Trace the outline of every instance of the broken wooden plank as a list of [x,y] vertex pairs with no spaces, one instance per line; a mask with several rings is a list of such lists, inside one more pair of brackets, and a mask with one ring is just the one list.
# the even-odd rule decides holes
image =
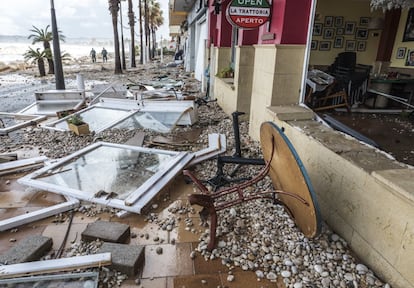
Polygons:
[[48,260],[29,262],[10,265],[6,265],[0,266],[0,278],[19,277],[17,276],[34,275],[48,273],[65,271],[105,266],[112,264],[111,257],[111,253],[101,253],[99,254],[89,255],[66,258]]

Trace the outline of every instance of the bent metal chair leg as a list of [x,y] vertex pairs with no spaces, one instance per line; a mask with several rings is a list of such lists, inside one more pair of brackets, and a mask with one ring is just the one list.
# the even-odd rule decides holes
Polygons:
[[[276,193],[286,195],[298,200],[305,205],[310,205],[305,200],[296,194],[279,190],[265,191],[257,192],[250,195],[245,195],[242,190],[258,182],[268,175],[271,166],[272,158],[266,163],[266,166],[252,179],[231,187],[222,189],[216,192],[210,192],[205,185],[203,185],[201,181],[195,177],[195,175],[188,170],[184,170],[183,174],[189,177],[200,190],[202,194],[193,194],[189,195],[189,201],[191,205],[196,204],[202,206],[203,210],[199,213],[201,217],[207,214],[210,216],[210,240],[207,248],[210,252],[216,247],[217,239],[216,240],[217,217],[217,211],[222,210],[241,203],[250,200],[267,198],[285,206],[289,212],[289,209],[284,203],[276,200],[275,195]],[[221,201],[218,199],[232,193],[236,193],[235,199],[231,200],[225,200]],[[274,143],[272,143],[272,152],[274,148]]]

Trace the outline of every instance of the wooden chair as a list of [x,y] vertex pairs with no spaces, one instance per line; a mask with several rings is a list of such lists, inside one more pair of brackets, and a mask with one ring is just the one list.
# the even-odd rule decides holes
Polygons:
[[350,111],[350,106],[348,102],[348,97],[347,93],[340,83],[336,80],[331,84],[321,93],[315,93],[309,96],[309,101],[311,106],[314,111],[319,111],[332,109],[340,107],[345,107],[349,113]]

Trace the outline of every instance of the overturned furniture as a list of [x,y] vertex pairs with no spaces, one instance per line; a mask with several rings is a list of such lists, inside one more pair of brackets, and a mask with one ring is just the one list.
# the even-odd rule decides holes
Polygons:
[[[319,234],[321,226],[320,214],[314,191],[306,171],[299,157],[291,143],[280,128],[273,123],[267,122],[262,124],[261,129],[261,142],[264,158],[266,165],[258,175],[252,179],[231,187],[221,189],[216,192],[211,192],[188,170],[184,170],[184,175],[189,176],[203,193],[189,195],[189,201],[191,205],[196,204],[202,206],[201,216],[205,216],[210,215],[210,241],[207,248],[211,252],[216,246],[217,211],[225,209],[244,202],[256,199],[269,198],[284,206],[304,235],[311,238]],[[255,192],[244,192],[252,185],[263,179],[266,175],[270,175],[275,190]],[[231,200],[227,200],[229,195],[232,195]],[[279,197],[276,199],[275,194]]]

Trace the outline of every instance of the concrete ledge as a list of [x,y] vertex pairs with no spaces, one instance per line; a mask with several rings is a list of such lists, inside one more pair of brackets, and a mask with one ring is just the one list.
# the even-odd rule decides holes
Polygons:
[[[395,169],[393,170],[374,171],[372,174],[380,183],[389,187],[390,191],[397,192],[396,195],[404,197],[406,200],[410,201],[414,206],[414,169]],[[394,181],[398,178],[398,182]]]
[[314,112],[311,110],[307,108],[297,105],[290,105],[288,106],[273,106],[267,107],[268,112],[269,112],[275,117],[276,117],[282,121],[308,120],[310,120],[314,118]]
[[367,264],[376,274],[395,288],[414,288],[414,275],[411,268],[414,258],[414,168],[397,161],[389,155],[352,137],[314,120],[292,121],[281,121],[278,117],[283,114],[272,113],[273,119],[267,119],[286,129],[285,133],[296,149],[310,177],[319,202],[323,218],[335,232],[343,237],[363,263]]

